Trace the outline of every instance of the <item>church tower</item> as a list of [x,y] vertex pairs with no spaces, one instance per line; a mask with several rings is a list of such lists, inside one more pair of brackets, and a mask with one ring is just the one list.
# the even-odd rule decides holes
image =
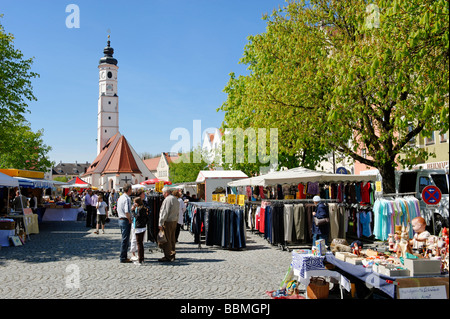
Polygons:
[[99,155],[109,139],[119,132],[119,120],[117,86],[118,61],[113,57],[114,49],[110,47],[110,38],[108,34],[107,46],[104,49],[104,57],[101,58],[99,62],[99,87],[98,110],[98,121],[97,144],[97,155]]

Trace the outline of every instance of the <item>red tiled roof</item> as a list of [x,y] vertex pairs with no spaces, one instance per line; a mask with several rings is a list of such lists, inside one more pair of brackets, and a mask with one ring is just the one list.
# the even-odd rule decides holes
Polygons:
[[83,176],[90,175],[96,173],[104,174],[107,173],[114,173],[118,174],[123,173],[141,173],[141,172],[137,164],[130,147],[125,137],[119,133],[119,132],[109,139],[100,153],[88,168],[86,172]]
[[121,136],[110,158],[103,171],[103,173],[141,173],[138,167],[131,150],[129,145],[125,137]]
[[170,155],[167,153],[163,152],[165,158],[168,164],[172,162],[174,158],[175,159],[178,159],[179,157],[178,155],[174,156]]
[[[117,138],[120,134],[119,132],[109,139],[101,151],[92,163],[87,169],[85,174],[83,174],[83,176],[92,174],[96,172],[103,171],[103,169],[98,167],[98,166],[106,155],[110,149],[110,147],[111,147],[115,146],[115,143],[113,143]],[[110,144],[114,144],[114,145],[112,145]]]
[[143,161],[144,163],[150,171],[156,171],[161,157],[159,156],[154,158],[146,159]]

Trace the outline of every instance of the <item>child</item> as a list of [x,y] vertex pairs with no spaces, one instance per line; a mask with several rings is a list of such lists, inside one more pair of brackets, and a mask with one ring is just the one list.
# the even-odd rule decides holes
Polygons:
[[137,265],[142,265],[144,261],[144,250],[143,241],[147,226],[148,220],[148,216],[147,209],[144,207],[142,199],[139,197],[134,198],[134,205],[132,205],[136,208],[132,210],[133,221],[134,225],[135,235],[137,245],[138,255],[138,261],[133,262]]
[[95,234],[99,234],[99,224],[103,225],[102,226],[102,230],[103,234],[105,233],[104,228],[106,222],[107,214],[106,209],[107,205],[106,204],[103,200],[103,196],[101,193],[98,197],[98,200],[96,205],[97,211],[97,222]]

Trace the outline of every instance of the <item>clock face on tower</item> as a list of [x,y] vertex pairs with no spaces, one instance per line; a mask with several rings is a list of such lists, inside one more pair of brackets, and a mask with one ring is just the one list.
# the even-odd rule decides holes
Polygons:
[[108,84],[106,87],[107,90],[112,91],[113,89],[113,85],[112,84]]

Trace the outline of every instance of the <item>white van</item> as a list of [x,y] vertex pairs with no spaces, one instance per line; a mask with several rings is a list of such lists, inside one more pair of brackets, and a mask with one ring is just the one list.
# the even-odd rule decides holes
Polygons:
[[[427,223],[430,233],[438,235],[442,227],[449,227],[449,177],[448,170],[438,169],[417,169],[413,170],[402,170],[396,172],[396,191],[401,194],[410,193],[419,199],[421,212]],[[442,194],[441,202],[437,205],[427,205],[422,198],[422,192],[425,187],[430,185],[435,186],[439,188]]]

